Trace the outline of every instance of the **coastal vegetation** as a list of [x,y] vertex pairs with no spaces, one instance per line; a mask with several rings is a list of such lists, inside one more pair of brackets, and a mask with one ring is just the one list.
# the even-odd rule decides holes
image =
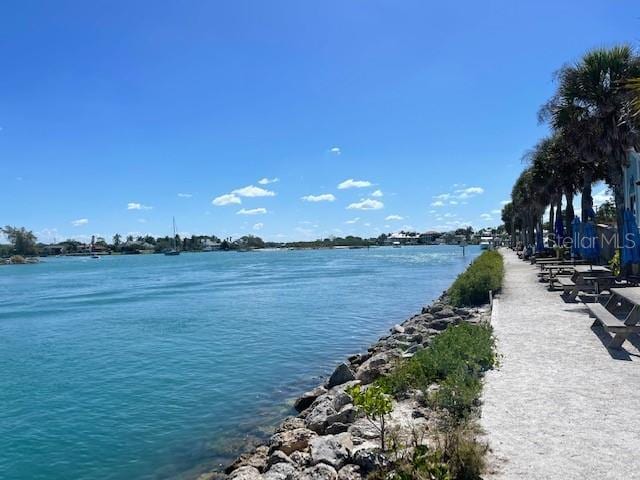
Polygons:
[[338,248],[365,248],[395,244],[410,245],[457,244],[464,242],[471,244],[477,244],[483,234],[499,235],[505,230],[501,228],[475,232],[471,227],[461,228],[448,232],[432,232],[420,233],[412,231],[402,231],[394,233],[382,234],[377,237],[365,238],[349,235],[342,237],[334,236],[307,241],[278,242],[266,241],[255,235],[245,235],[235,239],[228,237],[222,239],[214,235],[169,236],[157,237],[150,235],[130,235],[124,236],[118,233],[113,235],[110,243],[105,237],[93,236],[85,243],[73,238],[48,244],[40,243],[33,232],[21,227],[5,226],[0,231],[9,241],[8,245],[0,243],[0,257],[7,258],[12,255],[31,256],[66,255],[91,255],[159,253],[172,249],[175,243],[178,250],[185,252],[204,252],[217,250],[226,251],[244,251],[268,248],[305,249]]
[[[525,156],[527,165],[514,184],[511,196],[511,203],[504,206],[502,216],[507,232],[525,244],[533,245],[542,233],[544,212],[548,209],[549,231],[553,231],[557,218],[562,220],[567,237],[571,237],[573,220],[576,215],[573,208],[573,198],[580,192],[582,200],[579,213],[583,221],[590,219],[614,221],[620,233],[623,228],[623,213],[625,206],[623,179],[630,149],[640,147],[640,57],[628,44],[610,48],[599,48],[588,52],[576,62],[563,67],[556,73],[557,87],[555,93],[540,109],[538,116],[541,123],[546,123],[550,128],[549,136],[539,141]],[[613,203],[605,204],[598,210],[606,209],[602,214],[594,216],[592,186],[597,181],[605,181],[613,194]]]
[[474,261],[466,271],[459,275],[451,287],[449,292],[451,303],[455,306],[474,306],[481,305],[488,302],[489,292],[499,290],[502,283],[504,268],[502,255],[495,251],[485,251]]

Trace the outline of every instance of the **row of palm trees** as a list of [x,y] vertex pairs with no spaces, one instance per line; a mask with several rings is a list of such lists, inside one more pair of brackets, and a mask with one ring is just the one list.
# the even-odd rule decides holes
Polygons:
[[592,185],[598,181],[605,181],[612,191],[615,202],[618,231],[622,232],[624,203],[623,173],[628,161],[628,150],[640,147],[640,57],[628,44],[609,48],[596,49],[587,53],[576,63],[564,66],[557,74],[557,88],[555,94],[539,111],[539,122],[549,124],[551,134],[536,144],[525,156],[527,165],[514,184],[510,203],[503,208],[502,217],[515,242],[517,232],[521,241],[530,245],[535,243],[536,233],[542,231],[544,213],[549,206],[549,224],[552,231],[556,218],[564,216],[564,224],[569,237],[574,216],[573,200],[578,191],[582,196],[580,216],[585,220],[593,216]]

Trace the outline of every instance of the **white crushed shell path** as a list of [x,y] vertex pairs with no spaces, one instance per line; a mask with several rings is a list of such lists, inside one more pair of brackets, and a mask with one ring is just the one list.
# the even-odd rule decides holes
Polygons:
[[545,284],[538,282],[536,267],[522,261],[510,250],[503,249],[506,272],[503,290],[494,305],[492,321],[501,358],[499,368],[488,372],[485,379],[481,422],[491,449],[489,455],[490,471],[484,478],[488,480],[536,479],[544,480],[591,479],[627,480],[640,478],[640,337],[636,336],[624,343],[621,352],[607,351],[599,337],[604,333],[591,330],[592,321],[581,304],[564,303],[558,292],[548,292]]

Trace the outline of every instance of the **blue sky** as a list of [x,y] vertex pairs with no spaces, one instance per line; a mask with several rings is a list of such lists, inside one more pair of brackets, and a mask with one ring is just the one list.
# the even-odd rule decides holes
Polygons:
[[0,7],[0,166],[3,178],[0,193],[0,223],[29,227],[43,240],[131,233],[167,235],[174,215],[181,232],[235,237],[252,232],[270,240],[302,239],[351,234],[370,236],[401,229],[451,229],[466,223],[477,227],[498,224],[499,210],[522,166],[521,157],[546,131],[536,120],[537,109],[553,93],[553,71],[593,47],[640,41],[640,8],[634,0],[435,2],[413,1],[235,1],[38,2],[6,1]]

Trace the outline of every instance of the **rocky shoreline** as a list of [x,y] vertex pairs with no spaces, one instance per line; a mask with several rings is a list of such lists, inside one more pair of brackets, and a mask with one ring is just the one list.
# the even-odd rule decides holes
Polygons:
[[[391,370],[399,360],[410,357],[430,344],[432,340],[449,326],[465,322],[474,323],[489,322],[491,313],[489,306],[477,308],[458,308],[451,306],[445,292],[438,300],[404,322],[391,328],[390,334],[380,339],[364,353],[353,355],[338,366],[326,382],[300,396],[293,404],[299,415],[287,418],[278,426],[268,442],[242,455],[222,472],[212,472],[199,475],[198,480],[228,479],[233,480],[356,480],[365,478],[367,474],[383,467],[386,461],[382,454],[378,432],[358,411],[345,389],[354,385],[368,385]],[[405,399],[394,402],[389,422],[400,430],[415,432],[419,429],[427,429],[433,413],[418,400],[426,393],[417,391]]]

